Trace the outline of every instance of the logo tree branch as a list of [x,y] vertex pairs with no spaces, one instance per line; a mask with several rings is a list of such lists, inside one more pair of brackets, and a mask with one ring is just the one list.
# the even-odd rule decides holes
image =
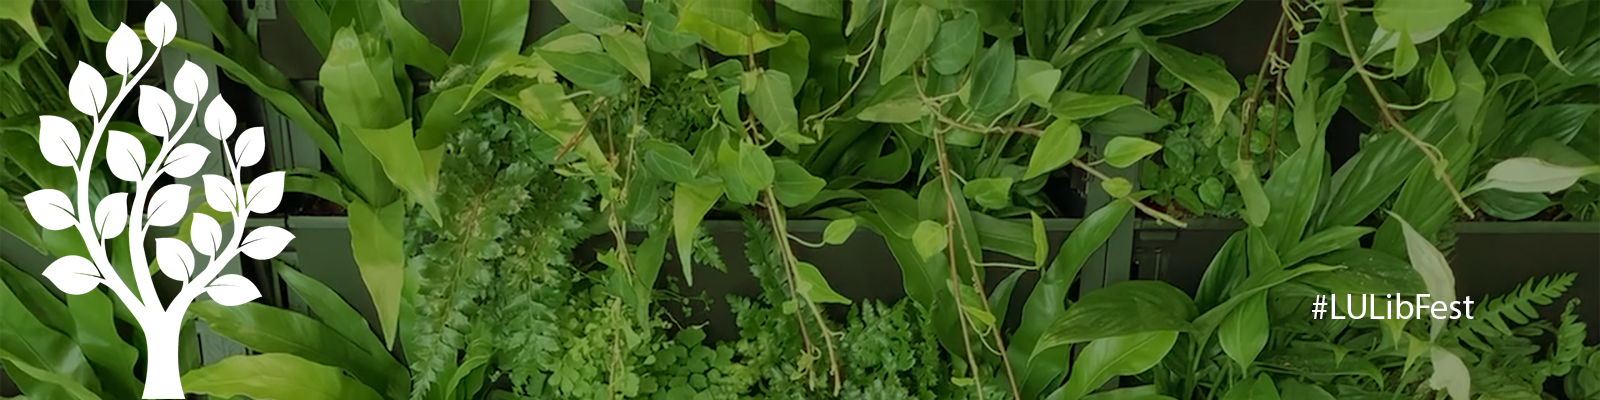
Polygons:
[[[190,186],[172,183],[149,193],[162,174],[184,179],[196,174],[213,152],[195,143],[178,144],[201,110],[209,79],[197,66],[186,61],[170,85],[171,93],[149,86],[139,85],[138,118],[143,129],[161,140],[159,151],[150,158],[140,140],[130,133],[106,129],[113,114],[152,65],[175,34],[175,15],[162,3],[147,18],[144,33],[154,48],[148,59],[143,58],[145,47],[137,34],[125,24],[120,26],[107,43],[107,64],[121,79],[117,93],[108,93],[105,76],[81,61],[69,82],[70,101],[77,110],[91,117],[92,129],[85,144],[77,127],[62,117],[41,115],[39,138],[41,155],[53,165],[72,168],[76,175],[75,197],[54,189],[43,189],[25,196],[26,208],[39,225],[48,230],[76,229],[87,248],[89,258],[68,254],[47,267],[43,275],[61,291],[78,296],[104,285],[131,311],[146,335],[148,359],[143,397],[147,399],[180,399],[184,397],[177,364],[179,336],[186,309],[201,293],[228,307],[259,299],[260,293],[249,280],[237,274],[219,275],[225,265],[240,253],[255,259],[275,258],[294,237],[284,229],[268,226],[245,232],[248,215],[272,212],[281,201],[285,172],[270,172],[242,186],[239,171],[260,161],[266,147],[261,127],[246,129],[233,140],[237,116],[219,95],[205,104],[203,129],[221,143],[222,159],[228,174],[202,176],[206,205],[231,217],[232,233],[225,238],[221,223],[206,213],[192,213],[187,242],[177,238],[156,238],[156,260],[163,276],[184,283],[170,305],[163,305],[155,290],[143,244],[149,228],[179,225],[189,213]],[[114,176],[135,186],[134,193],[113,193],[94,200],[89,189],[103,137],[105,146],[104,160]],[[106,242],[119,238],[126,231],[132,263],[121,270],[131,272],[136,288],[128,288],[108,256]],[[186,117],[180,122],[174,96],[189,109]]]

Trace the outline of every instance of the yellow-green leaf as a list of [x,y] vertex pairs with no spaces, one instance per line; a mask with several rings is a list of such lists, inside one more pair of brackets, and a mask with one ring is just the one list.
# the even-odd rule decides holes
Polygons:
[[1479,16],[1475,24],[1486,32],[1502,37],[1528,39],[1534,42],[1552,64],[1563,71],[1567,71],[1554,47],[1543,9],[1538,4],[1527,4],[1502,7]]
[[791,150],[797,149],[799,145],[808,143],[812,140],[802,135],[799,130],[798,114],[794,99],[794,90],[791,79],[786,73],[776,70],[764,70],[756,79],[747,97],[751,110],[769,133]]
[[950,75],[957,74],[967,67],[982,44],[982,36],[979,23],[979,19],[976,13],[964,13],[959,17],[943,22],[939,27],[932,45],[928,51],[929,63],[933,70],[941,74]]
[[905,72],[920,58],[932,43],[940,21],[937,10],[914,2],[905,1],[897,3],[885,36],[885,45],[883,58],[883,67],[880,71],[880,83],[885,83]]
[[630,18],[627,6],[623,0],[551,0],[563,16],[574,25],[586,31],[595,32],[621,25]]
[[772,183],[774,195],[783,206],[790,207],[796,207],[812,200],[826,185],[826,180],[811,175],[804,167],[793,161],[785,158],[781,158],[772,162],[774,174]]
[[674,241],[677,245],[680,263],[685,277],[689,285],[693,285],[693,281],[691,257],[694,240],[694,233],[704,216],[723,194],[722,186],[714,184],[680,183],[675,185],[673,199],[673,209],[672,222],[674,233]]
[[216,363],[193,370],[183,375],[181,379],[184,390],[190,393],[205,394],[227,398],[238,396],[264,400],[381,400],[381,396],[371,388],[345,375],[339,368],[319,364],[285,353],[269,353],[257,355],[228,357]]
[[1116,168],[1125,168],[1138,162],[1162,148],[1162,145],[1141,138],[1124,136],[1118,136],[1109,140],[1104,151],[1104,158],[1107,164]]
[[854,217],[852,217],[833,220],[825,227],[823,234],[823,242],[832,245],[844,244],[857,228],[857,223]]
[[34,0],[8,0],[0,4],[0,20],[10,20],[16,22],[31,39],[43,49],[48,52],[48,49],[44,47],[45,43],[38,31],[37,26],[34,20],[32,11]]
[[1010,205],[1010,193],[1013,180],[1009,177],[992,177],[971,180],[963,189],[964,193],[973,199],[984,208],[993,209],[1001,209]]
[[890,99],[868,106],[858,113],[856,118],[863,121],[883,123],[900,124],[913,123],[921,120],[929,111],[921,99],[913,96],[906,96]]
[[1440,102],[1448,99],[1454,96],[1456,89],[1455,82],[1455,78],[1442,56],[1442,51],[1436,52],[1432,63],[1427,73],[1427,82],[1429,90],[1429,102]]
[[401,201],[376,209],[361,201],[357,200],[350,203],[347,222],[351,238],[351,249],[362,279],[367,288],[376,308],[385,345],[392,347],[394,342],[399,313],[400,299],[404,276],[404,252],[402,244],[402,224],[405,214],[405,205]]
[[1120,198],[1125,197],[1131,193],[1132,185],[1128,180],[1122,177],[1114,177],[1113,179],[1101,181],[1101,188],[1114,198]]
[[1067,119],[1058,119],[1049,125],[1041,135],[1039,143],[1033,150],[1023,177],[1024,180],[1029,180],[1065,165],[1075,157],[1081,145],[1082,133],[1077,123]]
[[948,244],[947,233],[944,225],[934,221],[925,220],[918,223],[913,233],[912,238],[914,247],[919,256],[925,260],[932,257],[945,249]]
[[1136,106],[1142,103],[1137,99],[1124,95],[1087,94],[1068,91],[1064,91],[1054,96],[1049,107],[1052,115],[1058,118],[1078,121],[1082,121],[1101,116],[1123,107]]
[[1225,67],[1214,60],[1196,55],[1175,46],[1156,42],[1152,37],[1142,37],[1142,43],[1147,52],[1165,69],[1199,91],[1212,107],[1214,123],[1220,123],[1227,111],[1231,102],[1241,93],[1238,83],[1228,72]]
[[779,34],[763,29],[753,15],[751,8],[752,2],[715,0],[686,0],[681,3],[677,30],[689,32],[699,36],[704,44],[720,54],[727,56],[742,56],[760,53],[786,43],[788,36]]
[[638,78],[644,86],[651,86],[651,68],[644,41],[639,35],[628,31],[613,31],[601,35],[600,40],[607,54]]
[[413,140],[413,130],[409,119],[395,126],[383,129],[352,128],[368,152],[379,162],[388,178],[409,195],[411,200],[424,206],[430,215],[440,215],[435,205],[435,192],[438,172],[428,173],[423,155],[417,148]]
[[1270,205],[1263,188],[1254,169],[1253,161],[1241,158],[1236,160],[1231,166],[1230,171],[1233,177],[1245,204],[1245,209],[1241,212],[1241,216],[1249,225],[1259,227],[1265,222],[1270,212]]
[[817,303],[851,304],[851,300],[834,291],[815,265],[802,261],[798,261],[795,267],[796,283],[797,289],[811,301]]

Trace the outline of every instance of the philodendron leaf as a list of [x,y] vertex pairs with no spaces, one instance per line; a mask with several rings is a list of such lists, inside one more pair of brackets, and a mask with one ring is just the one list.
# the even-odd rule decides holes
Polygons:
[[700,37],[703,43],[717,53],[727,56],[742,56],[760,53],[782,45],[787,41],[788,36],[775,33],[761,27],[752,10],[753,2],[715,0],[687,0],[680,2],[677,30],[692,33]]
[[1016,94],[1021,100],[1032,103],[1040,107],[1051,107],[1051,98],[1063,75],[1060,70],[1052,68],[1050,63],[1038,60],[1024,59],[1018,61],[1016,66],[1018,70],[1015,76]]
[[780,203],[787,207],[796,207],[812,200],[825,186],[827,182],[823,179],[813,176],[803,167],[791,160],[784,158],[773,161],[774,174],[773,183],[773,192]]
[[1109,140],[1104,151],[1104,156],[1106,163],[1116,168],[1125,168],[1134,164],[1160,149],[1161,145],[1141,138],[1122,136],[1118,136]]
[[1240,94],[1239,85],[1223,66],[1214,60],[1196,55],[1175,46],[1156,42],[1152,37],[1141,37],[1143,46],[1150,55],[1164,68],[1201,93],[1207,100],[1213,112],[1213,123],[1221,123],[1230,103]]
[[623,0],[551,0],[563,16],[574,25],[588,32],[600,32],[605,29],[621,25],[631,19],[627,6]]
[[902,74],[921,58],[933,41],[940,22],[938,12],[931,7],[910,1],[902,1],[896,5],[886,33],[883,59],[883,68],[879,71],[880,83],[885,83]]
[[1176,342],[1179,331],[1157,331],[1095,340],[1085,347],[1078,356],[1071,369],[1072,373],[1066,384],[1051,394],[1048,398],[1074,400],[1080,399],[1086,394],[1102,385],[1111,378],[1139,374],[1153,367],[1164,358]]
[[800,261],[795,264],[796,289],[813,302],[822,303],[851,304],[851,300],[834,291],[815,265],[804,261]]
[[1054,347],[1126,335],[1166,331],[1183,331],[1189,329],[1189,321],[1195,317],[1197,310],[1192,300],[1183,291],[1164,282],[1139,280],[1122,282],[1089,292],[1057,319],[1040,339],[1034,350],[1035,354]]
[[971,60],[981,46],[983,37],[980,26],[978,15],[974,13],[965,13],[960,16],[942,23],[939,27],[932,45],[928,51],[929,65],[938,73],[948,75],[958,74],[970,64]]
[[599,37],[606,53],[639,79],[644,86],[648,87],[651,83],[651,69],[645,43],[640,35],[626,31],[615,31],[599,35]]
[[1546,21],[1544,9],[1540,6],[1535,4],[1525,4],[1501,7],[1489,12],[1480,15],[1475,22],[1478,27],[1488,33],[1507,38],[1519,39],[1529,39],[1540,48],[1546,58],[1554,65],[1563,71],[1569,71],[1561,62],[1559,55],[1554,47]]
[[797,12],[819,17],[839,20],[843,18],[843,1],[835,0],[777,0],[777,3]]
[[1428,98],[1430,102],[1440,102],[1448,99],[1454,96],[1456,91],[1455,78],[1443,57],[1443,51],[1436,51],[1434,58],[1427,72],[1427,84],[1429,91],[1429,96]]
[[1224,318],[1218,330],[1218,341],[1225,353],[1243,369],[1247,370],[1264,348],[1267,342],[1270,325],[1268,313],[1266,293],[1258,293],[1246,300]]
[[1132,183],[1125,178],[1121,177],[1114,177],[1113,179],[1101,181],[1101,187],[1107,194],[1114,198],[1120,198],[1128,196],[1132,190]]
[[644,152],[643,163],[646,170],[663,180],[674,183],[683,183],[695,181],[697,173],[692,158],[689,152],[672,143],[652,139],[645,142],[641,147]]
[[378,400],[383,398],[370,387],[344,374],[339,368],[319,364],[285,353],[270,353],[258,355],[229,357],[219,362],[188,372],[181,378],[184,389],[192,393],[207,394],[225,397],[242,396],[259,399],[354,400]]
[[776,70],[764,70],[747,96],[751,110],[770,134],[786,147],[792,150],[796,149],[801,145],[814,143],[814,140],[801,134],[799,127],[798,116],[794,98],[794,90],[791,79],[786,73]]
[[773,163],[761,148],[747,141],[740,141],[737,148],[724,146],[718,153],[717,160],[719,171],[729,200],[741,204],[753,204],[757,201],[759,193],[772,183],[775,175]]
[[[1455,294],[1455,282],[1453,271],[1443,255],[1425,238],[1418,233],[1411,225],[1398,215],[1390,212],[1390,217],[1399,220],[1402,226],[1408,255],[1412,266],[1422,277],[1427,289],[1433,300],[1448,303],[1456,301]],[[1447,320],[1443,319],[1432,319],[1431,339],[1436,339],[1442,331]]]
[[1061,167],[1065,165],[1073,159],[1079,151],[1083,135],[1079,126],[1070,119],[1058,119],[1049,125],[1041,135],[1039,143],[1034,149],[1030,156],[1027,168],[1024,173],[1023,180],[1030,180],[1038,176]]
[[922,259],[927,260],[945,249],[948,244],[948,239],[947,232],[943,224],[933,221],[925,220],[918,223],[912,235],[913,245],[918,254]]
[[849,239],[857,228],[857,223],[854,217],[832,220],[825,228],[823,234],[823,241],[825,244],[834,245],[842,244]]
[[997,178],[984,178],[971,180],[964,188],[965,194],[972,197],[979,205],[989,209],[1001,209],[1010,205],[1010,193],[1013,180],[1009,177],[999,177]]
[[1329,228],[1311,235],[1293,246],[1285,250],[1280,250],[1279,256],[1285,266],[1292,266],[1309,258],[1335,251],[1357,243],[1359,238],[1375,231],[1375,229],[1368,227],[1342,227]]
[[1271,211],[1270,204],[1259,180],[1254,170],[1254,163],[1250,160],[1241,158],[1236,160],[1231,166],[1230,171],[1245,203],[1245,208],[1241,215],[1246,222],[1253,226],[1260,226],[1265,222]]
[[1536,158],[1528,157],[1519,157],[1503,161],[1491,168],[1482,182],[1466,190],[1465,195],[1469,195],[1488,189],[1497,189],[1522,193],[1554,193],[1571,187],[1577,180],[1589,175],[1600,174],[1600,165],[1577,167],[1552,164]]
[[723,186],[715,184],[678,183],[675,187],[673,197],[673,211],[672,222],[674,233],[674,241],[677,245],[680,260],[687,283],[693,286],[692,264],[689,260],[693,249],[695,230],[705,215],[723,194]]
[[1050,113],[1057,118],[1080,121],[1101,116],[1123,107],[1136,106],[1141,104],[1140,100],[1124,95],[1087,94],[1068,91],[1064,91],[1052,97],[1050,108]]

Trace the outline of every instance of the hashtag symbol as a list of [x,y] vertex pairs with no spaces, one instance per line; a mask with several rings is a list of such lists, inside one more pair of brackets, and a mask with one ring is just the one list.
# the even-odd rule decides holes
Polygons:
[[1325,313],[1326,299],[1326,295],[1317,295],[1314,303],[1313,304],[1314,307],[1312,311],[1313,315],[1313,319],[1322,319],[1323,314]]

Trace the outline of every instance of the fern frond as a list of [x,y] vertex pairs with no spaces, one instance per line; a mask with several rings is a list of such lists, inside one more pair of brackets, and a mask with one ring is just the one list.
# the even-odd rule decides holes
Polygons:
[[1548,359],[1548,374],[1552,376],[1564,376],[1577,364],[1585,349],[1583,342],[1587,336],[1586,324],[1580,321],[1575,313],[1577,307],[1580,303],[1579,299],[1573,297],[1568,303],[1562,315],[1560,324],[1556,331],[1556,341]]
[[715,243],[713,238],[705,226],[701,225],[696,231],[694,235],[694,252],[692,256],[696,262],[711,266],[722,272],[727,273],[727,266],[721,254],[720,249]]
[[1512,335],[1513,326],[1506,321],[1521,327],[1540,318],[1535,307],[1547,305],[1566,292],[1575,280],[1577,274],[1568,273],[1549,276],[1538,280],[1531,279],[1505,295],[1483,302],[1471,319],[1457,319],[1455,332],[1458,338],[1464,343],[1475,348],[1484,349],[1492,348],[1483,339]]

